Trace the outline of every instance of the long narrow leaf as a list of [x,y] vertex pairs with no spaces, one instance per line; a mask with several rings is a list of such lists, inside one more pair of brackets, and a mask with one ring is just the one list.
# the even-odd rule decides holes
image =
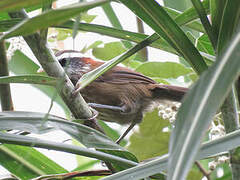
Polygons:
[[123,150],[123,148],[115,143],[103,134],[93,129],[78,123],[70,122],[62,118],[56,116],[50,115],[46,117],[46,114],[42,113],[31,112],[15,111],[7,111],[5,112],[0,112],[0,120],[1,124],[0,129],[5,130],[12,129],[25,131],[39,134],[54,130],[61,130],[69,134],[74,137],[83,144],[87,147],[91,148],[104,149],[108,149]]
[[125,53],[120,56],[115,58],[110,61],[107,62],[90,72],[83,75],[80,79],[77,84],[79,90],[85,87],[94,80],[105,72],[110,69],[117,65],[119,63],[126,59],[137,52],[150,44],[160,38],[159,37],[157,34],[153,34],[141,42],[130,49]]
[[[138,165],[138,166],[122,171],[110,176],[101,179],[104,180],[113,180],[117,179],[119,180],[123,180],[127,179],[136,180],[150,176],[158,173],[167,169],[167,164],[169,156],[168,155],[164,155],[160,157],[159,157],[154,160],[144,163]],[[238,130],[231,133],[230,133],[223,137],[210,141],[203,143],[196,157],[196,160],[198,160],[210,157],[220,153],[228,151],[237,147],[240,145],[239,139],[240,135],[240,130]]]
[[45,76],[39,75],[20,75],[18,76],[10,76],[0,77],[0,84],[14,83],[18,83],[35,84],[40,84],[45,85],[56,86],[57,84],[57,79],[52,77]]
[[144,1],[146,0],[130,0],[132,1],[124,0],[119,0],[124,4],[143,20],[146,23],[157,33],[161,36],[172,46],[176,49],[176,51],[180,53],[193,68],[196,72],[200,74],[207,69],[207,66],[204,61],[201,55],[200,54],[191,42],[184,33],[174,21],[170,17],[156,1],[152,0]]
[[226,96],[231,86],[235,79],[239,76],[240,72],[240,63],[239,59],[240,45],[240,31],[232,41],[229,45],[229,47],[222,57],[219,57],[216,63],[204,74],[201,77],[186,97],[178,113],[178,116],[176,122],[176,128],[174,128],[171,138],[170,145],[170,156],[168,170],[168,178],[173,180],[178,179],[184,179],[186,176],[194,160],[196,155],[203,135],[213,117]]
[[109,1],[107,0],[95,0],[97,1],[80,3],[71,6],[47,11],[39,15],[32,18],[23,20],[22,22],[15,26],[9,31],[6,34],[2,35],[0,39],[9,38],[15,36],[22,36],[31,34],[37,31],[38,30],[49,27],[49,26],[58,24],[62,23],[72,17],[75,16],[81,12],[85,11],[90,9],[101,5]]
[[82,148],[78,146],[60,143],[50,141],[42,140],[36,138],[13,134],[5,133],[0,132],[0,143],[13,144],[26,146],[43,148],[55,150],[60,151],[67,152],[84,156],[98,159],[109,162],[120,164],[126,167],[130,167],[138,165],[137,164],[137,163],[132,161],[115,156],[105,153],[85,148]]
[[30,179],[40,175],[51,174],[62,173],[67,172],[66,170],[47,157],[45,156],[41,153],[33,148],[16,145],[2,144],[0,147],[0,164],[13,174],[22,179]]
[[33,0],[35,1],[29,0],[1,0],[0,3],[0,11],[3,12],[15,11],[23,8],[30,7],[36,5],[40,5],[48,3],[48,4],[54,1],[55,0]]

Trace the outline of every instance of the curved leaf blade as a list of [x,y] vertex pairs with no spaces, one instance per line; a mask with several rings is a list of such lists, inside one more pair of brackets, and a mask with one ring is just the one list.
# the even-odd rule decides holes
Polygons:
[[170,17],[164,10],[156,1],[152,0],[144,1],[146,0],[134,0],[130,1],[126,0],[119,0],[130,9],[139,17],[161,36],[174,48],[175,48],[177,52],[183,56],[186,60],[198,74],[200,74],[207,69],[207,66],[199,52],[197,50],[191,42],[177,24]]
[[43,85],[56,86],[57,84],[57,79],[52,77],[45,76],[39,75],[21,75],[17,76],[8,76],[0,77],[0,84],[17,83],[34,84],[39,84]]
[[0,3],[0,9],[1,13],[4,12],[15,11],[23,8],[30,7],[36,5],[48,4],[54,1],[55,0],[33,0],[35,1],[29,0],[1,0]]
[[[127,179],[136,180],[150,176],[166,170],[169,156],[168,154],[162,156],[148,162],[142,163],[135,167],[119,172],[107,177],[101,179],[104,180],[113,180],[117,179],[119,180],[123,180]],[[239,140],[240,134],[240,130],[239,130],[232,132],[223,137],[210,141],[203,143],[196,157],[196,160],[198,160],[214,156],[217,154],[231,150],[239,146],[240,144]]]
[[[170,147],[170,156],[168,170],[169,168],[169,179],[183,179],[186,177],[187,173],[193,162],[197,153],[202,137],[209,124],[219,107],[223,102],[232,84],[236,78],[240,73],[240,63],[239,59],[240,45],[240,33],[238,33],[232,41],[229,46],[227,50],[205,74],[203,74],[195,85],[190,91],[186,97],[178,113],[178,116],[176,121],[176,125],[171,136]],[[211,108],[209,108],[209,104],[211,104]]]
[[39,134],[48,132],[54,130],[61,130],[67,133],[89,148],[105,149],[114,150],[123,150],[123,148],[115,143],[109,138],[103,134],[93,129],[78,123],[70,122],[63,118],[51,115],[47,115],[43,113],[32,112],[16,111],[6,111],[4,112],[0,112],[0,120],[1,124],[0,129],[5,130],[12,129],[25,131]]
[[101,160],[118,164],[123,166],[124,167],[130,167],[135,166],[138,164],[137,163],[126,159],[115,156],[105,153],[85,148],[84,148],[74,145],[59,143],[50,141],[42,140],[37,138],[29,137],[21,135],[17,135],[13,134],[5,133],[0,132],[0,143],[13,144],[26,146],[44,148],[49,149],[66,152],[70,153],[84,156],[92,158],[96,158]]
[[63,173],[68,171],[66,170],[47,157],[45,156],[41,153],[33,148],[16,145],[13,145],[5,144],[0,146],[0,164],[13,174],[22,179],[30,179],[41,175],[50,174]]
[[50,10],[32,18],[22,20],[22,21],[11,29],[5,34],[0,37],[0,39],[4,39],[9,38],[15,36],[23,36],[31,34],[41,29],[47,28],[47,27],[65,22],[66,21],[70,18],[74,16],[75,16],[81,12],[86,11],[90,9],[101,5],[109,1],[107,0],[95,0],[97,1],[90,2],[78,3],[74,5],[53,10]]

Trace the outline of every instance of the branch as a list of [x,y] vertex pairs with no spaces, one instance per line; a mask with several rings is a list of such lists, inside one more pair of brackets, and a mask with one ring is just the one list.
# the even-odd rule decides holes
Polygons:
[[[57,88],[58,93],[69,108],[75,118],[80,119],[90,119],[93,115],[93,114],[84,100],[80,94],[80,93],[76,94],[73,98],[72,93],[74,91],[74,87],[72,83],[68,77],[65,73],[63,69],[54,56],[52,51],[48,47],[46,43],[45,39],[41,38],[38,32],[33,34],[34,35],[24,36],[24,39],[27,43],[36,57],[43,68],[48,75],[51,76],[62,79],[62,84],[60,88]],[[15,18],[28,18],[27,14],[23,10],[19,12],[17,12],[9,13],[10,17]]]
[[[9,84],[1,84],[0,87],[0,95],[2,111],[6,111],[13,110],[13,104],[11,95],[10,86]],[[9,75],[8,68],[8,64],[6,56],[5,47],[4,41],[0,41],[0,76],[7,76]]]
[[[229,133],[238,129],[239,129],[239,121],[238,110],[238,106],[236,98],[237,98],[234,91],[234,88],[232,88],[232,90],[229,94],[222,106],[221,109],[224,123],[225,127],[226,133]],[[234,149],[229,151],[230,161],[232,171],[232,175],[233,179],[240,179],[240,154],[239,156],[240,147],[238,147]]]

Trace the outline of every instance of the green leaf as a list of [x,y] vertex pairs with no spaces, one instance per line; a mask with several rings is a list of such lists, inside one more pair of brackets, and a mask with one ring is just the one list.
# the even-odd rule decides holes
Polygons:
[[223,49],[224,48],[228,48],[225,46],[227,46],[235,33],[236,32],[239,25],[240,17],[240,4],[238,0],[230,0],[232,1],[227,1],[224,8],[224,12],[223,15],[219,32],[218,42],[217,49],[217,53],[220,54],[222,53]]
[[202,137],[209,125],[213,117],[220,106],[223,102],[228,93],[231,88],[233,81],[239,76],[240,72],[240,63],[239,59],[240,45],[240,32],[239,32],[232,41],[230,45],[224,54],[217,59],[215,64],[211,66],[207,72],[203,74],[193,88],[189,91],[180,108],[176,122],[176,128],[174,128],[171,137],[170,145],[169,174],[169,178],[174,180],[177,179],[183,179],[186,177],[187,173],[193,162],[197,153]]
[[62,23],[66,21],[70,18],[77,15],[81,12],[86,11],[90,9],[101,5],[109,1],[107,0],[97,0],[93,2],[91,2],[77,3],[77,4],[66,7],[61,8],[47,11],[39,15],[32,18],[22,20],[19,24],[15,26],[9,31],[6,34],[2,35],[0,39],[3,39],[21,35],[22,36],[31,34],[41,29],[43,29],[55,24],[55,25],[58,24]]
[[18,177],[24,180],[25,179],[27,180],[41,175],[52,174],[68,172],[66,170],[33,148],[20,146],[18,145],[13,145],[5,144],[0,146],[0,164],[7,169],[12,173]]
[[18,83],[35,84],[40,84],[45,85],[56,86],[57,84],[57,79],[52,77],[45,76],[39,75],[24,75],[22,76],[10,76],[0,77],[0,84],[13,83]]
[[[33,133],[37,133],[39,134],[44,133],[55,130],[61,130],[67,133],[80,142],[85,146],[89,148],[94,148],[99,150],[97,151],[103,151],[113,155],[115,154],[121,157],[127,158],[132,160],[132,159],[136,160],[136,157],[132,154],[123,149],[122,147],[115,143],[109,138],[105,135],[93,129],[83,125],[67,121],[64,119],[56,116],[48,115],[42,113],[28,112],[12,111],[14,112],[0,112],[0,121],[1,123],[0,130],[4,130],[13,129],[25,131]],[[23,145],[24,141],[26,140],[29,142],[25,145],[32,145],[35,147],[40,147],[43,143],[45,148],[48,148],[47,145],[50,142],[46,142],[39,140],[29,139],[22,140],[19,135],[19,141],[13,138],[13,143]],[[102,154],[91,153],[86,154],[87,157],[100,156],[99,158],[103,160]],[[126,166],[122,166],[121,161],[120,163],[115,161],[115,166],[122,170],[126,168]],[[83,153],[88,150],[82,150],[78,153]],[[55,148],[55,146],[59,147],[59,144],[52,144]],[[31,143],[31,142],[32,140],[35,140]]]
[[163,132],[164,128],[169,126],[170,125],[168,120],[165,120],[158,116],[158,111],[156,108],[153,112],[145,114],[143,121],[139,124],[139,129],[138,131],[133,133],[130,138],[130,144],[127,148],[128,150],[137,156],[137,157],[140,161],[158,156],[162,155],[168,152],[168,143],[170,135],[170,133],[168,132]]
[[109,42],[111,43],[106,43],[103,48],[99,47],[94,47],[92,51],[93,55],[97,58],[103,60],[108,60],[112,59],[117,56],[125,52],[126,50],[123,46],[121,42]]
[[55,0],[33,0],[35,1],[29,0],[1,0],[0,3],[0,11],[2,12],[6,12],[19,10],[23,8],[30,7],[37,5],[48,4],[53,2]]
[[[100,34],[109,36],[134,42],[138,43],[148,37],[149,36],[144,34],[131,32],[129,31],[121,30],[114,28],[93,24],[79,23],[78,29],[82,31],[99,33]],[[151,44],[149,46],[166,51],[172,53],[179,55],[164,39],[160,37],[160,38]],[[0,21],[0,31],[5,31],[7,27],[11,26],[20,21],[18,20],[12,19],[14,20]],[[54,25],[54,27],[71,29],[71,31],[74,24],[74,21],[67,21],[67,22],[61,25]],[[211,61],[214,57],[210,57],[210,55],[202,53],[202,57],[203,56],[210,59]]]
[[207,35],[208,35],[210,41],[214,49],[216,49],[217,43],[217,38],[218,38],[211,25],[208,18],[205,10],[201,1],[199,0],[191,0],[191,1],[195,8],[203,25]]
[[[193,21],[199,18],[198,13],[197,13],[195,8],[193,7],[192,7],[188,9],[182,13],[178,15],[175,19],[176,23],[179,24],[183,25],[184,24],[188,24],[188,23]],[[202,3],[204,8],[207,13],[209,13],[209,0],[204,0]],[[203,30],[202,32],[204,32]]]
[[90,23],[98,16],[96,15],[91,15],[87,13],[89,12],[85,12],[81,13],[80,19],[83,21],[85,21],[86,23]]
[[[113,174],[113,175],[104,178],[101,180],[116,180],[114,179],[123,180],[128,179],[137,180],[156,174],[167,169],[167,165],[169,156],[167,154],[160,157],[155,158],[151,160],[147,161],[144,162],[135,167],[127,169],[127,170]],[[203,143],[196,157],[196,160],[218,155],[224,152],[228,151],[237,147],[240,145],[239,138],[240,134],[240,130],[237,130],[222,137],[214,140]]]
[[0,129],[4,130],[13,129],[25,131],[39,134],[44,133],[55,130],[61,130],[67,133],[83,144],[87,147],[102,149],[116,149],[118,150],[123,148],[116,144],[110,139],[108,137],[97,131],[81,124],[70,122],[63,118],[42,113],[30,112],[15,111],[11,112],[0,112],[0,120],[1,124]]
[[202,36],[197,39],[197,46],[198,50],[214,56],[215,54],[215,52],[207,35],[203,34]]
[[222,19],[225,6],[225,5],[228,0],[220,0],[222,1],[216,0],[210,0],[210,12],[212,23],[212,27],[217,37],[219,37],[219,33]]
[[79,88],[76,90],[80,90],[85,87],[90,83],[96,79],[101,75],[107,71],[131,56],[137,52],[150,44],[158,39],[160,37],[156,34],[153,34],[133,47],[119,57],[117,57],[105,63],[92,71],[89,72],[83,75],[78,82],[76,86]]
[[187,68],[181,64],[172,62],[146,62],[148,63],[144,63],[137,68],[136,71],[139,72],[140,72],[145,75],[151,77],[170,78],[175,78],[175,79],[179,77],[190,73],[193,72],[190,68]]
[[[30,74],[36,76],[34,75],[38,75],[41,73],[37,73],[37,72],[40,67],[36,64],[29,58],[20,51],[18,50],[14,52],[14,54],[9,62],[8,66],[11,71],[15,74],[19,75],[23,75]],[[32,86],[38,89],[51,98],[56,94],[56,91],[54,87],[50,87],[34,84]],[[56,102],[65,110],[65,112],[69,114],[69,111],[67,107],[60,97],[58,96],[53,100]],[[43,72],[42,74],[44,74]]]
[[200,74],[207,69],[207,66],[199,52],[197,50],[191,42],[177,24],[170,17],[156,1],[152,0],[144,1],[146,0],[134,0],[130,1],[126,0],[119,0],[130,9],[139,17],[153,29],[156,33],[164,38],[178,53],[182,55],[185,59],[192,67],[198,74]]
[[138,163],[128,160],[115,156],[101,152],[85,148],[81,148],[81,147],[68,144],[59,143],[51,141],[43,140],[39,140],[41,139],[21,135],[17,135],[13,134],[5,133],[0,132],[0,142],[8,144],[13,144],[27,146],[44,148],[49,149],[66,152],[80,155],[101,160],[114,163],[124,167],[127,168],[138,165],[136,164]]
[[95,42],[88,46],[89,47],[85,46],[82,50],[79,51],[84,54],[85,53],[91,49],[93,49],[97,47],[103,43],[102,41],[95,41]]
[[[108,18],[113,27],[121,30],[123,29],[121,24],[111,5],[110,3],[107,3],[102,6],[104,12]],[[131,42],[123,40],[121,41],[123,45],[126,49],[127,49],[131,48],[133,45],[132,46]]]

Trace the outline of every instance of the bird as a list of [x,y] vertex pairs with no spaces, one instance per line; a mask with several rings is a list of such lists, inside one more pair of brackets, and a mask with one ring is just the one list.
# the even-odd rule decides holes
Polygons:
[[[120,66],[116,66],[106,72],[80,91],[81,94],[89,106],[93,108],[99,112],[98,119],[109,122],[114,122],[121,125],[130,124],[128,128],[117,141],[118,144],[128,133],[134,126],[142,121],[145,112],[147,112],[154,102],[160,102],[166,100],[180,102],[188,90],[188,88],[177,86],[161,84],[146,76],[129,68]],[[74,85],[76,86],[80,78],[85,74],[101,66],[105,62],[92,59],[92,58],[81,56],[75,56],[67,57],[58,58],[59,62]],[[63,52],[58,52],[57,57],[65,53],[65,52],[70,53],[66,50]]]

